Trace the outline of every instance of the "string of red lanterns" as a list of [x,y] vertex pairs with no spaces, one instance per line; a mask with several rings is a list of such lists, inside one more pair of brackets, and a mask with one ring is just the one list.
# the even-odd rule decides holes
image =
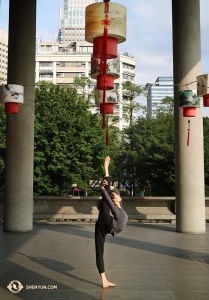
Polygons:
[[87,42],[93,43],[93,59],[100,59],[99,69],[99,73],[96,78],[97,82],[96,86],[97,90],[103,91],[102,102],[100,105],[100,112],[103,116],[102,127],[106,129],[106,145],[108,145],[108,125],[106,119],[106,115],[114,113],[114,103],[106,103],[107,97],[107,91],[114,90],[114,75],[107,72],[108,67],[107,62],[108,59],[116,59],[118,55],[117,44],[126,41],[126,8],[122,5],[115,3],[110,3],[109,4],[110,0],[103,0],[103,3],[98,3],[92,4],[86,7],[86,16],[85,37]]

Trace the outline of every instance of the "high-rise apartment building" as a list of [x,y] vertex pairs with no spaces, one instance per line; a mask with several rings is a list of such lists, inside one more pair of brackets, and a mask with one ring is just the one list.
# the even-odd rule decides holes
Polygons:
[[98,0],[64,0],[64,6],[60,8],[59,25],[59,30],[58,39],[59,43],[64,44],[68,44],[74,42],[81,43],[79,42],[87,43],[85,40],[85,12],[86,6],[98,2],[102,2]]
[[[91,46],[86,53],[80,51],[81,47],[76,44],[68,48],[67,52],[64,51],[63,44],[59,44],[58,42],[39,42],[39,50],[36,56],[36,82],[44,80],[58,84],[73,86],[73,79],[76,77],[89,77],[91,72],[91,55],[93,50]],[[117,125],[121,130],[129,125],[127,121],[123,116],[123,107],[128,100],[123,100],[122,85],[123,81],[130,81],[134,84],[135,72],[135,59],[126,55],[119,55],[120,65],[120,77],[114,81],[117,88],[118,96],[118,104],[116,104],[114,109],[115,113],[119,116],[119,121]],[[92,79],[92,83],[90,87],[87,87],[86,93],[91,92],[92,89],[95,88],[96,80]],[[95,105],[95,101],[92,98],[92,106],[91,111],[94,113],[98,109]]]
[[7,75],[8,57],[8,33],[4,31],[0,30],[0,84],[2,83],[6,83],[7,81]]
[[156,112],[157,106],[158,105],[160,104],[161,100],[168,96],[173,98],[174,96],[173,77],[163,77],[161,76],[156,79],[155,83],[147,83],[145,87],[145,88],[147,91],[147,106],[148,112],[150,117],[154,117]]

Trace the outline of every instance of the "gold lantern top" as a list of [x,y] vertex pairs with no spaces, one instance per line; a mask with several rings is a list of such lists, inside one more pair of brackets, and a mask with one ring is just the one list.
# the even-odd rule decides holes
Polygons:
[[[104,1],[99,3],[95,3],[90,5],[86,7],[86,15],[85,34],[85,38],[87,42],[93,43],[94,38],[99,36],[103,36],[104,28],[104,24],[101,22],[105,19],[104,6]],[[126,7],[120,4],[111,2],[110,1],[109,6],[108,20],[111,22],[108,26],[108,36],[117,37],[118,43],[122,43],[126,41]]]

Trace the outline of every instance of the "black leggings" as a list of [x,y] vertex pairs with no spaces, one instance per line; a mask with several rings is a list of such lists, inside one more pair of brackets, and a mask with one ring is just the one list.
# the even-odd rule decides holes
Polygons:
[[110,214],[110,208],[107,202],[104,197],[102,197],[101,206],[99,216],[95,226],[95,238],[96,258],[96,263],[99,273],[103,273],[105,272],[104,267],[104,261],[103,257],[104,253],[104,248],[105,238],[108,233],[113,229],[113,218]]

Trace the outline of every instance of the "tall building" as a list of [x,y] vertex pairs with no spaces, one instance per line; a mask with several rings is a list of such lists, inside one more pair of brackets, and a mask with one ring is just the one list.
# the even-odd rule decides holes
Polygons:
[[[89,77],[91,73],[91,56],[93,52],[93,44],[85,41],[85,10],[88,5],[98,2],[103,2],[100,0],[64,0],[64,6],[60,8],[59,29],[58,37],[57,41],[51,42],[43,42],[38,38],[36,42],[36,82],[44,80],[58,84],[64,84],[73,85],[73,81],[75,77]],[[119,121],[117,125],[120,130],[129,125],[126,118],[123,115],[123,106],[127,104],[129,100],[124,100],[122,93],[122,82],[128,80],[134,83],[135,73],[135,59],[126,55],[120,55],[120,77],[114,81],[118,96],[118,104],[114,105],[114,111],[119,117]],[[89,93],[95,88],[96,80],[92,80],[92,83],[90,87],[86,87],[86,92]],[[91,109],[92,113],[96,112],[98,109],[93,98],[92,100],[92,105]]]
[[157,106],[160,104],[161,100],[167,96],[173,98],[174,96],[173,77],[169,76],[170,77],[158,77],[155,82],[156,83],[147,83],[145,87],[145,88],[147,91],[147,106],[148,112],[150,117],[154,117],[156,112]]
[[[73,81],[75,77],[89,77],[91,72],[91,55],[93,51],[92,47],[87,47],[86,52],[83,52],[83,48],[76,43],[68,47],[67,51],[64,50],[63,45],[56,42],[44,42],[38,41],[38,52],[36,55],[36,82],[44,80],[58,84],[67,84],[73,86]],[[135,59],[126,55],[120,54],[120,77],[114,80],[118,95],[118,104],[114,105],[114,111],[119,117],[119,121],[117,125],[120,130],[128,126],[129,124],[123,116],[123,106],[129,101],[123,99],[122,90],[122,83],[128,80],[134,83],[135,73]],[[92,84],[87,88],[86,92],[89,93],[95,88],[96,80],[92,79]],[[93,98],[92,100],[92,105],[91,110],[93,114],[98,109]]]
[[0,30],[0,84],[8,82],[7,81],[7,76],[8,58],[8,33],[4,31]]
[[58,40],[60,44],[68,44],[74,42],[79,42],[87,43],[85,40],[85,8],[89,5],[98,2],[102,2],[98,0],[64,0],[64,6],[60,8],[59,23],[59,29]]

